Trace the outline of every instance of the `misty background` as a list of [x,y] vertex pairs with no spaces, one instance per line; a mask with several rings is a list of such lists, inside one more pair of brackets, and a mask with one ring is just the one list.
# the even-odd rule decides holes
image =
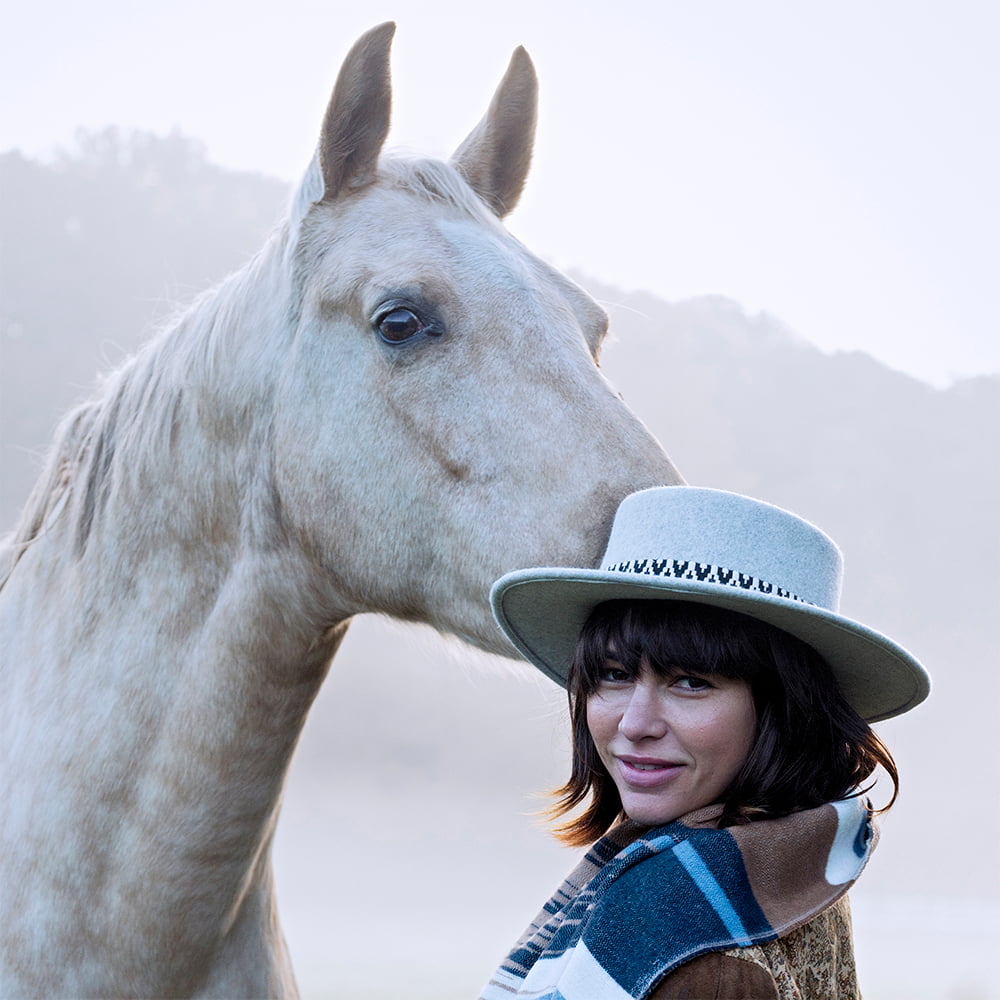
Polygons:
[[834,5],[786,0],[545,0],[510,0],[490,5],[450,0],[367,0],[362,5],[316,0],[176,0],[166,5],[119,0],[50,0],[46,4],[8,3],[0,21],[0,147],[49,160],[80,125],[97,132],[110,123],[167,134],[176,126],[206,142],[211,162],[295,182],[308,162],[337,69],[352,40],[382,20],[398,22],[392,55],[394,105],[389,144],[447,158],[480,118],[515,46],[525,45],[541,77],[539,126],[530,181],[511,223],[518,238],[564,270],[576,266],[626,291],[649,289],[670,301],[723,291],[751,311],[770,310],[822,348],[860,349],[941,388],[960,375],[1000,371],[1000,298],[995,293],[1000,205],[1000,130],[995,127],[1000,80],[1000,6],[990,0],[843,0]]
[[[616,289],[587,274],[574,275],[612,314],[612,332],[601,366],[693,484],[736,490],[788,507],[820,525],[841,543],[847,561],[843,611],[893,636],[923,659],[935,681],[931,699],[913,713],[877,727],[901,766],[901,799],[884,821],[881,846],[852,897],[861,983],[869,1000],[985,1000],[999,995],[991,957],[1000,927],[1000,803],[995,776],[995,719],[1000,689],[993,625],[999,606],[1000,377],[979,375],[936,388],[856,351],[823,352],[776,317],[718,295],[676,300]],[[281,915],[305,998],[456,1000],[471,997],[572,864],[578,852],[556,846],[535,815],[569,766],[562,692],[524,666],[485,656],[425,630],[361,618],[354,623],[306,727],[289,782],[275,850]],[[248,259],[283,212],[290,190],[284,181],[213,165],[200,142],[176,131],[161,135],[111,128],[80,133],[68,150],[44,160],[8,150],[0,162],[0,526],[13,527],[60,414],[92,392],[96,374],[118,364],[193,295]]]

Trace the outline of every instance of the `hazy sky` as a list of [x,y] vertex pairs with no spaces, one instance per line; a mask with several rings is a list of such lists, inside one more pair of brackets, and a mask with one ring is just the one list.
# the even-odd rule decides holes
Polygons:
[[643,287],[669,299],[714,292],[773,314],[823,348],[865,349],[891,364],[940,385],[957,375],[1000,371],[1000,300],[996,293],[1000,223],[1000,133],[995,112],[1000,89],[1000,8],[986,0],[844,0],[834,5],[785,0],[617,0],[507,0],[493,9],[455,0],[370,0],[362,4],[292,0],[182,0],[156,5],[113,0],[57,1],[9,9],[0,24],[0,147],[42,156],[70,143],[76,127],[131,126],[163,132],[175,127],[204,141],[214,162],[295,180],[309,159],[330,88],[347,47],[363,30],[383,20],[396,19],[394,144],[446,157],[481,116],[516,44],[526,45],[540,73],[542,102],[534,170],[510,228],[533,249],[563,268],[574,268],[629,290]]

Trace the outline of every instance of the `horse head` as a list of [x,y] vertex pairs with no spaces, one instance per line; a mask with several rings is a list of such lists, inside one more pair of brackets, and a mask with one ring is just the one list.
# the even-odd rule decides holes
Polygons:
[[448,163],[382,155],[390,118],[389,50],[394,26],[378,26],[358,41],[343,65],[325,116],[316,161],[301,190],[291,238],[296,304],[294,343],[280,377],[273,435],[275,482],[285,523],[322,564],[334,616],[373,611],[426,622],[494,651],[510,653],[490,620],[486,598],[491,580],[520,565],[592,565],[600,556],[617,503],[635,489],[681,481],[667,457],[602,376],[596,363],[607,328],[607,314],[582,289],[525,249],[500,222],[518,202],[529,169],[536,117],[537,79],[525,50],[517,49],[487,112]]

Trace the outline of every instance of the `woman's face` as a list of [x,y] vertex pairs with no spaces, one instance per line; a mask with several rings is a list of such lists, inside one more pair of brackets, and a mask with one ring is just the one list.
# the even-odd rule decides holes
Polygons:
[[588,697],[586,708],[588,726],[599,756],[617,786],[625,813],[634,821],[648,825],[662,825],[698,808],[717,802],[740,770],[756,736],[756,715],[749,684],[745,681],[679,671],[661,678],[644,663],[638,676],[631,677],[614,659],[608,659],[596,690]]

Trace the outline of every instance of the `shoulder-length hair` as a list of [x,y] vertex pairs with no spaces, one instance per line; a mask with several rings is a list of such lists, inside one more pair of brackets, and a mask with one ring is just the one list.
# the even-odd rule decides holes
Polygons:
[[860,787],[880,765],[894,789],[885,811],[898,795],[898,771],[890,753],[870,727],[845,699],[827,663],[810,646],[779,629],[742,614],[702,604],[669,600],[616,601],[598,604],[583,627],[569,675],[568,693],[572,727],[573,760],[570,779],[554,793],[556,801],[547,812],[556,821],[587,801],[584,811],[553,829],[558,839],[571,846],[586,846],[625,816],[615,783],[600,760],[586,723],[587,698],[596,691],[611,650],[618,668],[637,674],[644,663],[660,676],[670,676],[681,670],[748,681],[757,714],[757,735],[744,765],[722,797],[721,827],[782,816],[871,790]]

